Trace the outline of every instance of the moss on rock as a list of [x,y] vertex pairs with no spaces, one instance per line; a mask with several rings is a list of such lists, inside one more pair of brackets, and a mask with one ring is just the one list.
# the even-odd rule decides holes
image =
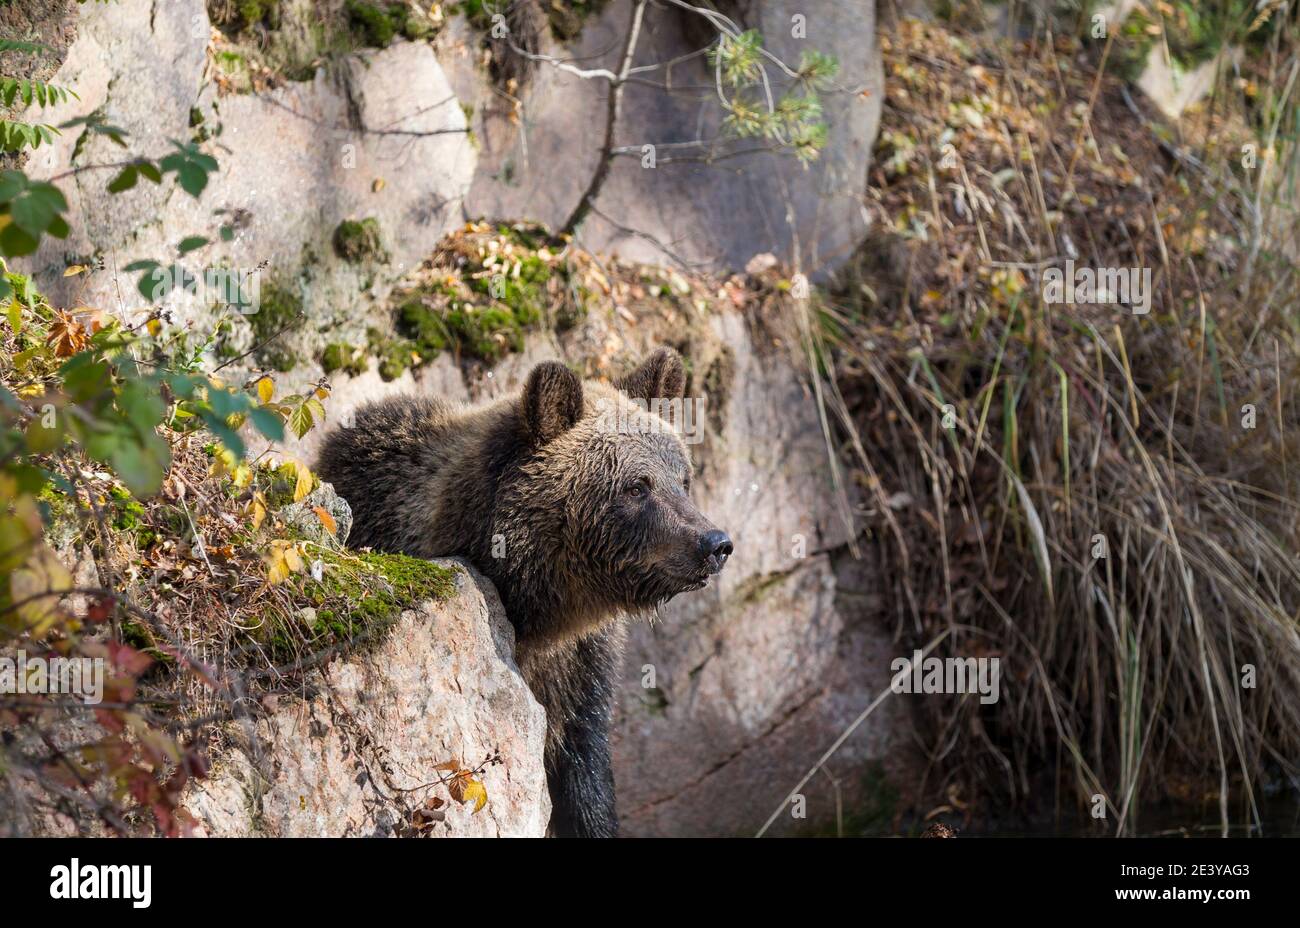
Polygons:
[[350,23],[357,35],[358,41],[376,47],[386,47],[399,34],[412,41],[418,41],[429,37],[436,30],[433,21],[404,2],[373,3],[362,0],[348,0],[345,7]]
[[375,328],[367,329],[368,348],[371,355],[376,358],[382,380],[389,381],[396,379],[416,362],[424,359],[419,356],[416,345],[412,342],[404,338],[386,335]]
[[326,374],[331,374],[341,370],[353,376],[358,376],[366,371],[367,365],[364,352],[348,343],[336,342],[326,346],[321,357],[321,366]]
[[278,371],[285,372],[293,369],[298,359],[290,348],[285,347],[283,339],[294,322],[304,316],[303,299],[295,288],[273,283],[269,283],[262,288],[256,312],[245,317],[252,328],[257,348],[254,355],[260,364]]
[[239,0],[234,9],[235,17],[232,24],[236,29],[241,31],[255,26],[262,25],[270,29],[277,29],[280,25],[281,17],[280,0]]
[[314,651],[373,640],[393,626],[404,611],[426,601],[445,601],[455,593],[458,569],[407,555],[369,552],[357,554],[319,550],[321,563],[320,580],[304,577],[294,599],[298,607],[296,614],[277,616],[265,626],[268,647],[275,659],[286,660],[309,648]]
[[358,220],[346,220],[340,223],[333,236],[333,246],[338,256],[351,263],[360,263],[366,261],[385,263],[390,259],[383,245],[379,224],[376,218],[365,218]]
[[523,351],[526,334],[541,327],[560,293],[559,308],[549,321],[561,330],[572,326],[582,317],[584,293],[570,290],[564,268],[555,266],[546,249],[549,239],[544,230],[505,226],[488,230],[495,234],[484,251],[470,250],[447,276],[435,278],[402,293],[395,317],[396,330],[413,345],[424,361],[449,348],[459,355],[493,363],[513,352]]

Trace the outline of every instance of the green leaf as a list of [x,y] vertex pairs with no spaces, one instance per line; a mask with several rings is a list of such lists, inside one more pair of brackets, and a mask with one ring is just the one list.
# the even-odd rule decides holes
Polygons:
[[125,414],[126,419],[143,435],[151,434],[164,418],[166,410],[156,384],[140,380],[126,380],[122,386],[115,405]]
[[178,247],[178,251],[182,256],[190,252],[203,247],[210,242],[207,238],[200,236],[190,236],[182,240]]
[[199,408],[199,413],[204,423],[217,439],[238,458],[242,458],[245,453],[245,447],[241,438],[224,420],[216,415],[209,409]]
[[249,417],[252,424],[264,437],[271,441],[278,442],[283,440],[285,435],[284,423],[278,415],[263,407],[259,407],[252,410]]
[[218,169],[216,160],[200,151],[194,143],[184,144],[173,142],[176,150],[162,159],[159,163],[161,170],[166,173],[176,172],[178,182],[185,191],[198,199],[208,182],[208,175]]
[[304,402],[292,410],[289,416],[288,423],[289,427],[298,438],[302,438],[315,424],[313,412],[308,403]]
[[97,397],[105,393],[112,385],[111,371],[107,363],[94,357],[94,353],[87,351],[74,356],[62,365],[59,372],[64,382],[64,391],[74,403],[81,405],[87,404]]
[[0,233],[0,253],[7,257],[19,257],[29,255],[36,251],[38,244],[37,238],[25,232],[15,223],[10,223]]
[[40,235],[48,230],[59,215],[67,209],[67,202],[62,193],[58,188],[46,182],[34,182],[26,179],[25,186],[9,201],[10,213],[14,225],[19,227],[30,236],[38,240]]
[[116,194],[133,188],[138,183],[138,168],[134,165],[127,165],[107,186],[108,192]]
[[205,379],[183,374],[171,374],[166,377],[166,382],[176,396],[182,399],[188,399],[193,396],[196,388],[201,384],[206,383]]
[[186,162],[178,171],[178,181],[183,189],[193,197],[198,198],[207,185],[208,178],[206,172],[192,162]]
[[28,180],[26,176],[22,171],[14,170],[6,170],[0,174],[0,203],[7,203],[26,188]]
[[138,443],[130,439],[134,436],[123,436],[111,446],[109,461],[117,475],[135,497],[146,497],[158,492],[170,460],[170,450],[166,443],[155,434],[151,434]]

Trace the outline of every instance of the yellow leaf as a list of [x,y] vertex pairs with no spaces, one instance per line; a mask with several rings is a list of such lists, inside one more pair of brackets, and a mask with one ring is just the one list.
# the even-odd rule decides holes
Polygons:
[[313,476],[307,466],[299,463],[295,465],[296,475],[297,479],[294,494],[294,502],[300,501],[311,492],[313,483]]
[[150,318],[146,324],[146,329],[151,336],[156,336],[162,331],[162,324],[160,319],[156,318]]
[[[24,565],[13,571],[10,577],[10,597],[15,606],[17,628],[39,638],[60,618],[58,593],[72,589],[72,577],[48,546],[40,543],[31,553]],[[5,624],[16,624],[10,621]]]
[[10,326],[15,335],[20,334],[22,326],[22,307],[16,299],[10,301],[7,311],[7,315]]
[[297,573],[302,571],[304,564],[297,546],[289,546],[283,550],[284,561],[290,571]]
[[257,394],[260,402],[264,404],[269,403],[273,397],[274,385],[272,379],[268,376],[263,376],[256,383]]
[[267,577],[268,583],[273,585],[281,583],[290,576],[291,570],[285,558],[285,549],[274,545],[267,556],[268,566]]
[[69,266],[64,272],[63,277],[69,277],[78,275],[84,273],[89,270],[89,266],[77,264]]
[[252,520],[254,532],[258,529],[264,520],[267,514],[266,502],[263,495],[260,491],[255,493],[252,501],[250,505],[250,515]]
[[472,781],[465,786],[463,802],[467,803],[472,801],[475,805],[474,812],[475,815],[484,808],[487,803],[488,799],[487,793],[484,785],[478,781]]
[[332,535],[337,535],[337,525],[336,521],[328,511],[323,507],[317,506],[312,509],[318,517],[325,529]]
[[460,770],[447,786],[453,799],[464,804],[475,803],[474,813],[479,812],[486,805],[488,798],[485,786],[479,781],[474,778],[472,772],[468,770]]

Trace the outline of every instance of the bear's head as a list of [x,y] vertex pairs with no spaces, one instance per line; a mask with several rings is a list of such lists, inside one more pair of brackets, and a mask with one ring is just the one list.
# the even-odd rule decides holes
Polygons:
[[656,351],[635,371],[613,385],[581,380],[562,363],[542,363],[531,371],[521,397],[521,426],[528,451],[512,491],[513,524],[546,525],[554,550],[542,552],[548,542],[531,537],[532,556],[547,556],[556,582],[570,585],[569,595],[594,606],[635,611],[653,607],[681,593],[702,588],[723,567],[732,550],[732,540],[705,517],[690,499],[692,471],[688,449],[677,427],[683,411],[685,375],[681,357],[667,348]]

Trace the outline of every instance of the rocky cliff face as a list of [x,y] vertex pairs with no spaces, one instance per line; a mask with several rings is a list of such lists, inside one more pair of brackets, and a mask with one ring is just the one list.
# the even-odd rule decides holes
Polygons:
[[[139,258],[169,258],[187,236],[205,236],[211,243],[188,256],[187,264],[257,273],[263,306],[231,333],[227,351],[236,355],[299,312],[309,321],[277,341],[283,355],[310,353],[335,331],[363,329],[367,309],[397,278],[420,262],[463,216],[461,206],[476,165],[463,113],[428,43],[401,42],[384,50],[363,49],[311,78],[253,94],[221,94],[208,48],[212,30],[203,0],[123,0],[109,4],[87,4],[55,82],[75,89],[79,98],[42,112],[42,119],[55,124],[95,112],[129,132],[130,150],[156,158],[170,151],[172,140],[206,140],[220,167],[197,201],[170,184],[142,183],[116,196],[104,190],[113,173],[90,166],[121,162],[122,150],[103,137],[79,145],[75,130],[33,154],[26,170],[37,178],[82,170],[64,182],[72,214],[81,218],[68,241],[48,240],[31,262],[41,288],[52,300],[103,307],[127,314],[145,305],[133,288],[133,275],[64,281],[65,264],[102,254],[109,267],[120,268]],[[342,223],[370,221],[378,230],[378,246],[360,253],[337,247],[336,236]],[[167,301],[179,321],[205,321],[209,304],[174,292]],[[229,242],[217,234],[223,224],[234,232]]]
[[[573,203],[596,147],[592,130],[604,89],[539,66],[529,80],[518,125],[474,65],[477,37],[457,19],[437,43],[399,41],[384,50],[362,50],[306,80],[251,94],[220,94],[206,49],[211,32],[202,0],[122,0],[82,6],[78,31],[56,80],[81,94],[50,122],[99,110],[131,132],[134,149],[160,155],[172,139],[206,138],[222,166],[199,201],[151,183],[114,198],[104,193],[104,173],[88,169],[69,184],[77,239],[47,243],[32,263],[51,300],[131,311],[139,301],[113,277],[62,279],[63,267],[99,248],[110,267],[172,253],[185,235],[208,235],[202,264],[265,269],[264,281],[308,320],[287,338],[293,369],[276,376],[293,389],[317,381],[322,346],[391,322],[380,300],[467,212],[558,220]],[[654,624],[633,628],[614,732],[616,773],[625,834],[753,834],[886,682],[891,645],[873,619],[870,571],[844,564],[851,531],[837,504],[819,412],[788,351],[755,317],[718,299],[702,313],[666,297],[661,311],[632,313],[602,296],[579,325],[561,335],[540,331],[495,365],[462,366],[447,351],[419,370],[386,382],[375,369],[332,375],[331,420],[387,392],[420,389],[454,400],[482,400],[518,387],[534,363],[555,358],[607,374],[609,358],[631,359],[664,342],[680,348],[692,367],[689,395],[705,397],[705,427],[695,447],[700,506],[735,538],[736,553],[717,586],[666,606]],[[436,829],[450,834],[540,834],[549,815],[541,775],[541,721],[510,660],[509,632],[493,593],[466,573],[453,603],[414,607],[379,648],[329,664],[302,699],[283,698],[257,726],[263,755],[232,751],[190,805],[210,834],[390,834],[408,818],[423,771],[455,753],[468,765],[498,747],[507,761],[484,774],[491,805],[476,816],[455,805]],[[860,237],[858,201],[880,106],[873,12],[814,4],[731,4],[744,24],[762,28],[776,52],[797,58],[803,43],[841,58],[839,89],[827,97],[830,145],[809,172],[762,155],[725,167],[640,169],[634,159],[618,164],[601,202],[602,213],[684,249],[687,257],[737,271],[756,252],[789,253],[793,217],[805,267],[830,262]],[[888,704],[860,728],[805,792],[808,820],[779,816],[776,834],[822,827],[869,789],[900,739],[903,723]],[[716,129],[698,96],[661,98],[639,87],[629,95],[626,144],[669,141]],[[76,150],[73,133],[34,157],[27,170],[45,177],[121,158],[103,139]],[[627,4],[612,3],[583,30],[570,54],[603,57],[627,19]],[[581,242],[660,262],[665,256],[643,238],[593,218]],[[666,15],[647,32],[646,60],[678,54],[690,44],[690,30]],[[341,222],[374,218],[381,251],[352,257],[334,241]],[[233,356],[256,343],[251,326],[231,334]],[[286,450],[311,461],[319,429]],[[277,360],[253,356],[227,372],[236,376]],[[806,16],[806,39],[791,34],[795,15]],[[202,322],[205,308],[186,305],[177,313]],[[228,243],[214,234],[220,223],[235,229]]]
[[[649,72],[627,89],[617,145],[632,148],[632,155],[616,159],[599,203],[599,213],[583,227],[580,242],[592,251],[616,251],[635,260],[663,263],[673,258],[715,270],[739,269],[755,254],[771,252],[784,257],[796,246],[806,269],[831,268],[847,257],[866,232],[861,199],[880,116],[883,78],[875,37],[875,5],[870,3],[740,1],[711,4],[744,29],[759,29],[767,49],[796,68],[806,50],[834,55],[840,67],[832,88],[822,96],[829,136],[823,155],[806,168],[787,155],[764,152],[728,156],[712,164],[679,143],[719,138],[722,118],[710,70],[698,56]],[[596,163],[603,132],[606,93],[604,81],[585,79],[543,63],[526,70],[513,91],[520,105],[500,93],[475,62],[476,36],[455,21],[451,27],[470,51],[457,54],[453,43],[442,58],[459,98],[473,104],[482,151],[466,207],[472,215],[523,217],[558,225],[569,215]],[[535,30],[538,53],[591,68],[616,69],[633,4],[623,0],[604,5],[565,46],[546,27]],[[713,38],[703,17],[668,4],[649,8],[636,59],[638,66],[670,61],[694,54]],[[642,146],[655,146],[655,163],[649,166]],[[771,67],[774,81],[785,81],[778,67]],[[763,148],[756,139],[744,149]]]
[[[208,779],[199,782],[185,806],[199,821],[198,833],[216,836],[387,836],[416,833],[427,836],[536,837],[544,835],[551,812],[542,760],[546,716],[522,679],[513,658],[514,636],[491,583],[465,565],[448,561],[457,568],[457,592],[445,601],[414,604],[380,643],[331,662],[307,679],[304,698],[279,697],[256,724],[255,738],[218,759]],[[448,785],[436,782],[499,754],[500,760],[478,774],[488,801],[480,810],[449,795]]]

